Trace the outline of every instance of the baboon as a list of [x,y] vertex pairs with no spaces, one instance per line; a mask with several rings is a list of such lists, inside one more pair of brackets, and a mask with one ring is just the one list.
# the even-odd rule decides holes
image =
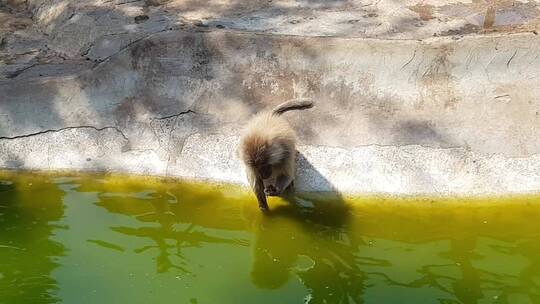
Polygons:
[[266,196],[280,196],[287,190],[291,190],[294,185],[294,180],[296,165],[296,157],[297,151],[295,146],[296,138],[295,133],[289,124],[281,115],[287,111],[313,108],[313,101],[309,99],[293,99],[279,105],[270,111],[264,111],[256,115],[248,124],[241,139],[238,151],[239,156],[244,163],[249,182],[257,198],[260,209],[264,211],[268,210]]

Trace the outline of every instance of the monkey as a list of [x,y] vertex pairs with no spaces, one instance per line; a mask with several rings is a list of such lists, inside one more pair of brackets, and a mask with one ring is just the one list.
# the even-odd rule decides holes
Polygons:
[[266,110],[255,115],[247,125],[241,138],[237,153],[244,164],[249,183],[256,196],[259,207],[262,211],[268,211],[267,196],[282,196],[285,192],[293,191],[296,166],[296,134],[290,125],[281,115],[288,111],[306,109],[313,107],[313,101],[309,99],[293,99],[280,104],[270,111]]

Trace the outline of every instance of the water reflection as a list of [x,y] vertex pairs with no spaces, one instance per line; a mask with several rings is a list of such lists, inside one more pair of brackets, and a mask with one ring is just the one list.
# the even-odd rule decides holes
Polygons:
[[307,297],[310,303],[362,303],[362,295],[366,285],[366,274],[361,271],[361,263],[355,253],[364,240],[350,237],[350,211],[340,198],[333,197],[331,201],[325,200],[309,199],[310,207],[297,204],[279,206],[267,216],[261,217],[256,229],[253,255],[254,259],[251,275],[253,283],[261,288],[274,289],[281,287],[289,280],[292,274],[297,275],[306,288],[312,292]]
[[261,288],[274,289],[282,287],[293,276],[297,276],[310,292],[307,298],[310,303],[396,303],[405,300],[428,303],[534,303],[540,299],[540,271],[539,267],[540,250],[539,208],[530,205],[508,206],[499,211],[497,207],[456,209],[452,208],[420,208],[400,206],[399,210],[386,207],[371,207],[349,211],[341,205],[328,202],[315,202],[313,208],[307,211],[293,206],[283,206],[270,215],[260,219],[255,239],[254,262],[251,275],[254,283]]
[[[64,192],[49,182],[20,178],[14,184],[5,182],[0,187],[0,303],[50,303],[62,300],[55,296],[59,293],[53,270],[61,266],[64,283],[77,280],[101,287],[101,299],[111,299],[115,289],[107,289],[108,284],[139,284],[139,288],[157,282],[175,290],[179,281],[166,281],[167,278],[183,277],[187,299],[201,299],[228,284],[236,284],[235,292],[240,298],[249,297],[270,303],[286,295],[290,298],[302,298],[311,303],[536,303],[540,297],[540,211],[538,198],[529,199],[510,205],[450,207],[442,202],[387,201],[379,199],[350,203],[341,198],[299,195],[285,201],[271,200],[271,212],[263,216],[249,194],[223,189],[177,183],[112,182],[106,178],[82,178],[66,189],[70,197],[66,217],[93,212],[100,217],[87,222],[75,217],[63,235],[63,245],[56,242],[60,235],[55,230],[64,213]],[[123,276],[100,265],[105,260],[126,265],[134,276]],[[83,269],[96,277],[82,275],[70,267],[86,257],[94,259]],[[68,259],[61,259],[66,264],[59,266],[54,262],[67,253]],[[194,287],[198,279],[204,277],[204,287]],[[199,263],[214,264],[205,270]],[[148,293],[142,302],[157,295]],[[77,204],[77,195],[87,197]],[[147,267],[153,268],[159,276],[151,274]],[[222,297],[221,303],[236,302]],[[88,292],[86,287],[75,294]],[[105,279],[108,283],[98,284]]]
[[[132,192],[128,193],[108,192],[100,194],[100,201],[97,205],[105,208],[110,212],[134,216],[133,217],[142,224],[134,227],[122,226],[111,227],[111,230],[121,234],[151,240],[154,245],[148,245],[135,249],[135,253],[142,253],[155,248],[158,252],[156,259],[156,269],[158,273],[175,270],[183,274],[191,274],[189,263],[182,251],[188,248],[199,248],[212,244],[227,244],[247,247],[249,243],[246,239],[229,238],[214,236],[201,228],[213,228],[239,230],[243,228],[240,218],[234,217],[235,213],[219,212],[218,203],[222,203],[223,199],[219,192],[212,192],[205,197],[193,197],[181,188],[146,192]],[[156,226],[139,226],[150,223],[159,224]],[[83,191],[89,191],[88,187]]]
[[56,242],[50,239],[56,227],[54,222],[60,220],[63,214],[63,207],[62,198],[64,194],[56,185],[47,180],[36,183],[33,179],[21,178],[14,182],[0,178],[0,303],[54,303],[60,300],[55,295],[57,288],[56,281],[50,274],[59,266],[55,261],[57,257],[64,255],[64,248],[62,244]]
[[[114,231],[130,236],[151,239],[155,245],[139,248],[141,252],[150,248],[158,248],[157,268],[159,272],[175,269],[188,273],[190,263],[182,254],[183,247],[202,247],[212,243],[247,246],[250,239],[236,239],[212,235],[204,230],[229,231],[248,231],[253,235],[251,281],[257,288],[275,290],[281,288],[291,280],[299,280],[309,292],[305,299],[310,303],[355,303],[431,299],[433,303],[482,303],[487,300],[505,303],[517,298],[532,301],[539,298],[539,255],[538,248],[540,221],[534,221],[534,227],[521,225],[520,213],[527,213],[527,221],[540,218],[538,209],[528,206],[506,207],[514,215],[508,216],[493,208],[462,210],[455,208],[423,208],[399,206],[399,210],[386,205],[380,208],[373,205],[352,210],[338,197],[324,199],[299,197],[275,206],[269,214],[261,215],[252,204],[225,197],[221,191],[210,191],[197,194],[191,189],[170,187],[165,190],[158,190],[145,198],[119,198],[103,194],[99,205],[110,211],[130,215],[144,223],[158,223],[158,227],[113,227]],[[176,264],[172,262],[171,255],[178,258]],[[524,259],[528,263],[520,263],[518,259]],[[507,262],[510,266],[500,267]]]

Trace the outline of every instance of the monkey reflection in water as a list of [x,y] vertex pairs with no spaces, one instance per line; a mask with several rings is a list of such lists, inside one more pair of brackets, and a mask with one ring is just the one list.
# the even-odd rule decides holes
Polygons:
[[309,198],[314,205],[312,208],[301,208],[294,203],[279,206],[264,216],[259,217],[255,226],[255,242],[251,275],[252,281],[258,287],[268,289],[278,289],[288,282],[290,274],[295,273],[306,288],[310,290],[310,303],[344,303],[353,298],[355,303],[361,303],[365,285],[366,275],[360,270],[354,254],[363,240],[353,238],[348,232],[349,210],[344,201],[319,201]]

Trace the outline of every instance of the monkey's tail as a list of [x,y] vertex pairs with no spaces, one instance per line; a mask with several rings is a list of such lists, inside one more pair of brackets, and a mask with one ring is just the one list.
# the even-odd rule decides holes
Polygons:
[[296,99],[292,99],[285,102],[275,107],[272,112],[275,115],[280,115],[288,111],[293,110],[300,110],[305,109],[312,108],[314,104],[312,99],[308,98],[298,98]]

